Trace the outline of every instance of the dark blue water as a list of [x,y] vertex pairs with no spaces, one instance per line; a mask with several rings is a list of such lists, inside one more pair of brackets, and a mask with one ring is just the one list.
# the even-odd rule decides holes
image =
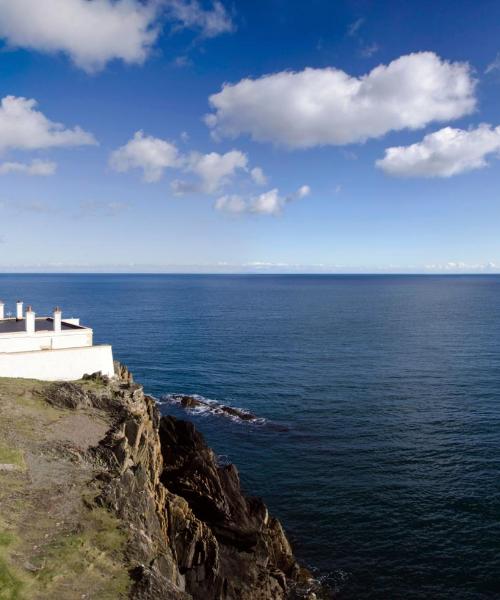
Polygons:
[[[340,599],[500,599],[500,277],[300,276],[210,276],[0,275],[0,296],[12,303],[19,296],[43,313],[57,304],[94,327],[96,341],[112,342],[116,358],[129,365],[148,392],[158,397],[171,392],[192,393],[249,410],[268,420],[266,425],[240,424],[218,415],[190,415],[213,447],[239,465],[245,488],[263,497],[291,534],[298,557],[334,585]],[[179,408],[163,405],[162,410],[186,416]]]

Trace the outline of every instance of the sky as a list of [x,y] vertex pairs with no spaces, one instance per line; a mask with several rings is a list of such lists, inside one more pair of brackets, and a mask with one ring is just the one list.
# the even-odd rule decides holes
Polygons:
[[498,36],[500,4],[491,0],[467,1],[273,0],[0,0],[0,271],[174,272],[465,273],[500,273],[500,42]]

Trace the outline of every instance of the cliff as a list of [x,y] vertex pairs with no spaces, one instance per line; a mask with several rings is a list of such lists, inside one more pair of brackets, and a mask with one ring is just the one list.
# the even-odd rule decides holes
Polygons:
[[280,523],[271,516],[261,500],[243,495],[236,467],[218,464],[216,456],[193,425],[170,416],[161,417],[153,399],[146,396],[125,368],[117,365],[118,380],[92,377],[77,383],[45,384],[41,382],[2,379],[0,383],[0,599],[77,599],[115,600],[119,598],[189,600],[262,600],[316,597],[309,574],[298,565]]

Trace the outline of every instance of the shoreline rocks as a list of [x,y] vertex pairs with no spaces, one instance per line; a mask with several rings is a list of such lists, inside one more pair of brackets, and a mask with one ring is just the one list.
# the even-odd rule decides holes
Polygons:
[[180,404],[185,409],[205,408],[219,414],[224,414],[228,416],[237,418],[243,421],[257,421],[258,418],[253,414],[243,410],[222,404],[216,403],[212,403],[194,396],[179,394],[173,394],[168,397],[176,403]]

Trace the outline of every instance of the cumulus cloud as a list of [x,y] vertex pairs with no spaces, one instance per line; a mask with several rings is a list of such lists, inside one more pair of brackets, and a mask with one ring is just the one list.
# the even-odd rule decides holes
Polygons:
[[254,167],[250,172],[252,178],[254,182],[258,185],[266,185],[266,184],[268,180],[261,167]]
[[137,168],[143,170],[143,177],[146,182],[155,182],[160,180],[164,173],[165,169],[178,167],[180,163],[180,158],[177,148],[174,144],[164,140],[150,136],[145,136],[143,131],[138,131],[130,141],[112,153],[109,162],[112,169],[119,172],[125,172]]
[[487,155],[500,152],[500,127],[493,128],[489,125],[483,124],[474,129],[465,130],[448,127],[427,135],[420,142],[407,146],[393,147],[386,149],[384,158],[377,161],[376,165],[389,175],[404,177],[448,177],[487,166]]
[[216,200],[214,204],[214,208],[219,211],[229,213],[235,214],[239,214],[247,212],[248,208],[247,203],[244,198],[238,195],[224,195]]
[[0,165],[0,175],[6,175],[14,173],[32,176],[47,176],[54,175],[57,169],[57,165],[55,162],[36,159],[30,163],[10,162],[5,162]]
[[214,112],[206,116],[206,123],[212,129],[213,135],[234,137],[241,134],[248,134],[256,141],[272,142],[294,148],[306,148],[324,145],[342,145],[379,137],[392,130],[417,129],[425,126],[431,122],[455,119],[472,112],[476,103],[474,92],[476,82],[473,78],[468,64],[444,61],[432,52],[421,52],[403,56],[386,65],[380,65],[362,77],[353,77],[341,70],[333,68],[316,69],[308,68],[299,72],[285,71],[255,79],[244,79],[235,84],[225,84],[220,92],[210,96],[209,100]]
[[310,186],[306,185],[304,185],[300,187],[297,193],[298,198],[303,198],[307,196],[311,193],[311,189]]
[[175,179],[170,184],[171,189],[175,196],[183,196],[187,194],[197,193],[201,191],[200,186],[198,182],[187,181],[183,180]]
[[161,21],[165,17],[175,21],[179,26],[197,29],[206,37],[212,37],[233,29],[232,21],[220,2],[216,1],[211,9],[204,10],[196,0],[0,0],[0,35],[13,47],[20,47],[48,53],[62,52],[68,55],[77,66],[89,72],[100,70],[111,60],[119,59],[129,64],[142,64],[147,57],[161,30]]
[[126,144],[111,153],[109,161],[110,167],[117,172],[126,172],[135,168],[143,170],[143,179],[148,183],[160,181],[167,167],[195,177],[188,181],[176,179],[171,182],[171,187],[175,195],[183,195],[189,193],[215,194],[232,181],[239,172],[257,183],[264,184],[265,176],[260,166],[249,170],[249,160],[245,153],[234,149],[223,154],[215,152],[206,153],[194,152],[184,154],[180,153],[176,145],[163,139],[145,135],[142,131],[138,131]]
[[277,188],[272,189],[268,191],[253,197],[247,198],[237,195],[225,195],[218,198],[214,204],[214,208],[219,211],[234,214],[254,214],[278,216],[282,213],[286,205],[294,200],[303,198],[309,194],[310,190],[309,186],[303,185],[295,194],[287,196],[282,196]]
[[213,152],[206,154],[202,154],[195,152],[189,156],[187,170],[198,176],[201,182],[200,191],[211,194],[215,192],[228,182],[237,170],[246,170],[248,163],[247,155],[240,151],[236,150],[232,150],[224,154]]
[[45,115],[36,109],[37,100],[11,96],[7,96],[2,99],[0,107],[0,152],[10,149],[30,150],[69,146],[92,145],[97,143],[93,135],[77,127],[73,129],[67,129],[61,124],[50,121]]
[[159,32],[154,23],[157,15],[157,4],[145,4],[136,0],[46,0],[0,0],[0,34],[11,46],[32,49],[48,53],[63,52],[69,55],[76,65],[90,72],[103,68],[109,60],[120,59],[127,63],[143,63]]

